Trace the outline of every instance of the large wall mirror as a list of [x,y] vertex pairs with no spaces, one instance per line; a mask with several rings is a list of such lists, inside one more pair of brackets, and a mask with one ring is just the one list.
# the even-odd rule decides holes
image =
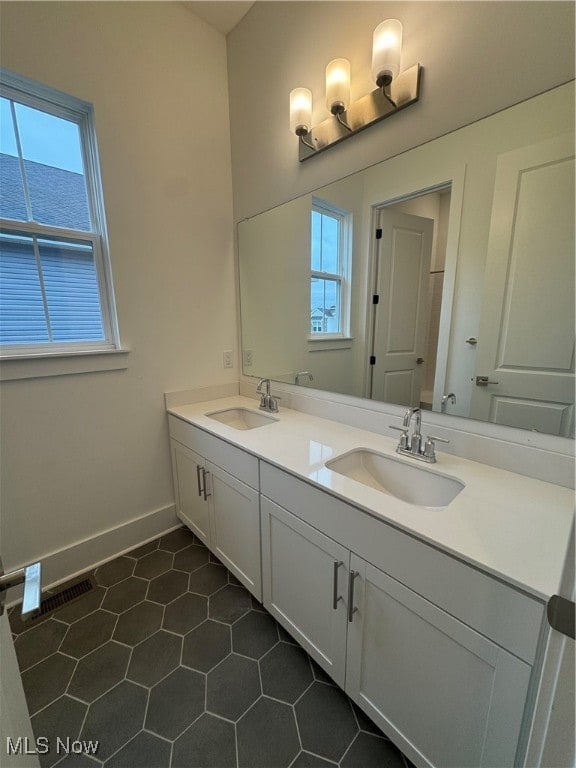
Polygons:
[[440,412],[567,437],[574,437],[574,86],[567,84],[239,223],[238,228],[243,374]]

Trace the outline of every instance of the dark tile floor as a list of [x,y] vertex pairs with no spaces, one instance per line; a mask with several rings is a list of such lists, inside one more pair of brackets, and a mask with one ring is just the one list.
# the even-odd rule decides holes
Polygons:
[[[336,765],[345,768],[411,768],[411,764],[323,672],[262,607],[186,528],[181,528],[100,567],[93,573],[97,586],[83,597],[32,623],[23,625],[16,610],[9,616],[36,740],[46,737],[51,751],[40,756],[42,766],[126,768],[317,768]],[[95,755],[67,752],[91,741],[100,742]]]

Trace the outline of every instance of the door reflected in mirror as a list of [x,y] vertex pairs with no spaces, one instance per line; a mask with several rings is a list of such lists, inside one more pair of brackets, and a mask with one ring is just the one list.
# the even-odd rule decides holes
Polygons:
[[432,409],[442,296],[450,202],[450,186],[379,208],[375,260],[375,278],[372,308],[371,363],[369,397],[387,402]]

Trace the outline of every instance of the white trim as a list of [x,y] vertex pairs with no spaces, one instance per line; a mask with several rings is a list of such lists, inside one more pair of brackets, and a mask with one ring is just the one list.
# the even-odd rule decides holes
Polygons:
[[309,336],[307,340],[308,344],[308,352],[311,353],[342,349],[349,349],[353,347],[354,338],[350,336],[346,336],[333,334],[327,334],[321,337],[313,336]]
[[[123,554],[180,526],[176,513],[176,506],[172,504],[144,514],[129,521],[49,553],[33,555],[42,563],[42,590],[50,588],[95,568],[102,564]],[[21,599],[21,587],[10,592],[10,606]],[[29,563],[14,564],[5,562],[5,568],[17,569]]]
[[36,353],[25,356],[4,357],[0,359],[0,381],[12,381],[25,379],[98,372],[102,371],[121,370],[128,368],[128,349],[102,349],[88,350],[84,349],[73,351],[57,351],[51,350],[44,353]]
[[[76,97],[54,88],[38,82],[13,72],[4,68],[0,68],[0,84],[7,89],[17,92],[19,96],[27,97],[32,101],[39,103],[47,101],[64,109],[65,113],[73,113],[80,114],[85,113],[91,109],[91,104]],[[31,86],[34,90],[34,95],[29,94]]]

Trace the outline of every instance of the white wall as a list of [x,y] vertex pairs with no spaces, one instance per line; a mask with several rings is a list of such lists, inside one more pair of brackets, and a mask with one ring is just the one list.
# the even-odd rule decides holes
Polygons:
[[[567,2],[257,2],[228,37],[228,54],[235,220],[250,216],[351,173],[549,89],[574,77],[574,4]],[[371,92],[371,34],[380,20],[398,17],[404,24],[402,70],[418,62],[424,67],[421,102],[308,161],[299,164],[297,138],[289,131],[289,90],[300,85],[311,88],[314,97],[313,126],[329,116],[325,106],[325,66],[332,58],[345,57],[351,61],[352,100]]]
[[[237,370],[223,371],[222,350],[236,349],[236,313],[232,233],[230,156],[225,39],[177,2],[19,2],[2,4],[2,66],[94,103],[110,244],[111,260],[122,343],[131,350],[127,370],[5,382],[2,386],[2,556],[7,567],[42,557],[158,510],[166,512],[132,527],[122,539],[111,538],[110,548],[152,535],[156,526],[172,522],[173,495],[163,392],[237,380]],[[80,561],[107,555],[95,545],[83,548]],[[56,570],[46,575],[48,580],[61,576]]]

